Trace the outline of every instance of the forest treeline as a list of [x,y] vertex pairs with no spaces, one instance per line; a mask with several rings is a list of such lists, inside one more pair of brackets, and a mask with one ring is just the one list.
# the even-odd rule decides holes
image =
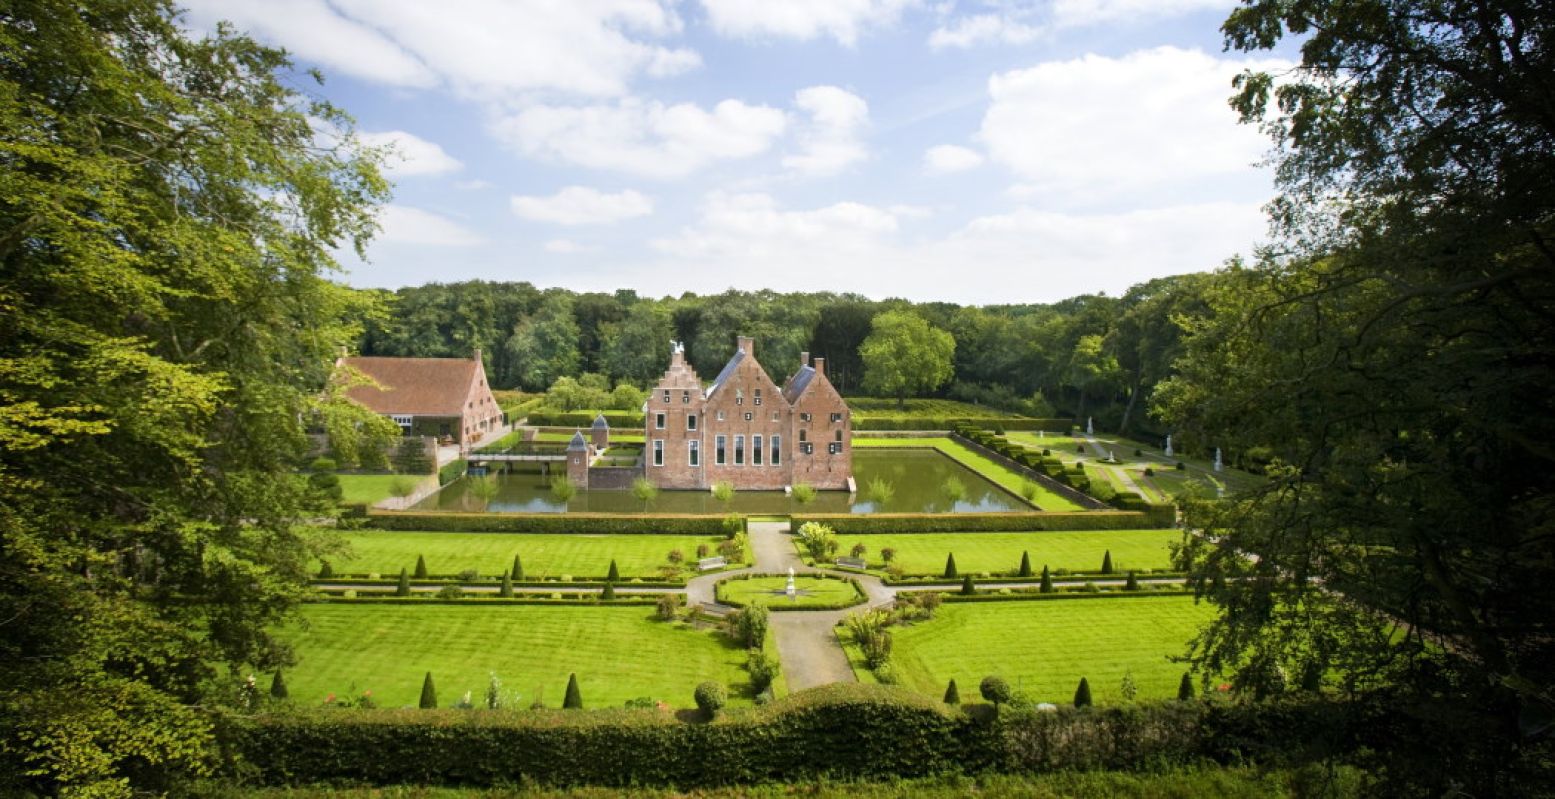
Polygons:
[[1036,415],[1093,415],[1109,428],[1151,431],[1145,412],[1152,388],[1171,373],[1183,333],[1176,318],[1202,314],[1208,306],[1201,300],[1213,276],[1198,273],[1157,279],[1132,287],[1119,298],[1089,294],[1049,304],[979,306],[870,299],[854,294],[727,291],[717,295],[645,298],[628,289],[609,294],[538,288],[527,282],[466,282],[370,291],[383,301],[384,314],[368,322],[360,348],[363,355],[427,357],[465,356],[479,346],[493,387],[542,391],[559,378],[594,373],[643,387],[659,378],[669,361],[671,340],[684,342],[689,360],[706,380],[716,374],[731,354],[736,334],[754,337],[759,360],[779,382],[797,367],[802,351],[827,359],[827,373],[845,394],[861,393],[865,371],[859,351],[877,314],[907,309],[955,337],[954,375],[935,395]]

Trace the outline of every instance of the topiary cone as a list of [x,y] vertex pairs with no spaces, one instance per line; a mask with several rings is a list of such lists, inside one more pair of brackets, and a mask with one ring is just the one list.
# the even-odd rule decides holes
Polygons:
[[418,554],[418,559],[415,567],[414,576],[417,579],[426,579],[428,576],[428,572],[424,556]]
[[563,705],[563,709],[583,709],[584,706],[575,672],[570,674]]
[[1195,689],[1189,673],[1185,672],[1182,676],[1177,693],[1177,699],[1180,701],[1191,701],[1195,696]]
[[1048,567],[1045,563],[1041,575],[1040,587],[1039,589],[1040,593],[1052,593],[1054,588],[1050,572]]
[[277,670],[274,674],[270,688],[270,693],[271,697],[279,700],[284,700],[290,696],[281,671]]
[[395,592],[395,596],[407,597],[411,595],[411,591],[408,573],[406,569],[402,567]]
[[1078,708],[1085,707],[1090,707],[1092,703],[1091,691],[1087,679],[1082,677],[1077,688],[1074,698],[1074,706]]
[[1109,575],[1113,573],[1113,567],[1110,549],[1104,553],[1104,558],[1102,562],[1100,573],[1103,574]]
[[1018,573],[1019,577],[1030,577],[1032,574],[1032,570],[1028,552],[1023,551]]
[[977,592],[974,584],[973,577],[969,574],[964,578],[961,590],[961,594],[966,595],[973,595]]
[[430,671],[425,674],[419,702],[419,707],[425,709],[435,709],[437,706],[437,701],[435,687],[432,675]]
[[943,576],[948,579],[953,579],[957,577],[958,573],[953,553],[948,553]]
[[516,581],[522,580],[524,576],[521,560],[519,555],[515,553],[510,574],[511,578]]
[[959,705],[959,694],[957,684],[954,678],[950,679],[944,695],[943,702],[949,705]]
[[613,558],[610,563],[606,579],[609,582],[617,582],[620,578],[616,562]]

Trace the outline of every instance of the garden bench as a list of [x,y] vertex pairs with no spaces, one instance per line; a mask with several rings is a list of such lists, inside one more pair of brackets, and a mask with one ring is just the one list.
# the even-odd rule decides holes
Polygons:
[[697,567],[699,571],[705,571],[723,568],[727,565],[726,557],[721,556],[704,558],[699,559]]
[[835,559],[835,564],[840,567],[862,571],[867,570],[867,564],[865,560],[861,558],[847,557],[839,557]]

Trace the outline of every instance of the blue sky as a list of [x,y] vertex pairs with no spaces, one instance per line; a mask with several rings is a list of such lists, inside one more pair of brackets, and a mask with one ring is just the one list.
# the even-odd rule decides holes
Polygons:
[[1256,166],[1268,143],[1227,108],[1231,77],[1246,67],[1281,69],[1282,61],[1222,53],[1218,28],[1232,4],[1221,0],[1043,0],[1039,2],[860,0],[191,0],[187,20],[197,30],[226,19],[328,76],[319,93],[354,115],[364,139],[393,147],[394,194],[366,263],[342,255],[348,283],[384,287],[473,279],[520,280],[587,291],[632,288],[647,296],[740,289],[825,290],[967,303],[1044,302],[1093,291],[1115,294],[1150,277],[1209,269],[1252,247],[1266,231],[1260,208],[1273,194],[1268,170]]

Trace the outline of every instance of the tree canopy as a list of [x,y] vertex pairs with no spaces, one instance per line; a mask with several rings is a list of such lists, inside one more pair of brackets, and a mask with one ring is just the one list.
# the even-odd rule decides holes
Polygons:
[[951,378],[956,342],[950,333],[934,328],[920,316],[906,311],[889,311],[874,317],[870,334],[858,349],[865,368],[864,386],[867,390],[902,400],[907,396],[935,389]]
[[[73,791],[104,797],[157,788],[169,774],[201,772],[210,753],[209,725],[191,708],[233,693],[241,671],[283,665],[289,655],[266,631],[300,595],[317,542],[299,520],[316,513],[305,482],[293,473],[306,444],[300,421],[316,412],[337,347],[358,337],[368,297],[327,281],[333,247],[360,246],[374,229],[373,206],[387,195],[374,152],[359,147],[345,115],[290,88],[286,57],[223,28],[196,40],[181,33],[170,4],[156,0],[23,0],[0,10],[0,443],[0,757],[0,793]],[[314,125],[333,129],[324,145]]]

